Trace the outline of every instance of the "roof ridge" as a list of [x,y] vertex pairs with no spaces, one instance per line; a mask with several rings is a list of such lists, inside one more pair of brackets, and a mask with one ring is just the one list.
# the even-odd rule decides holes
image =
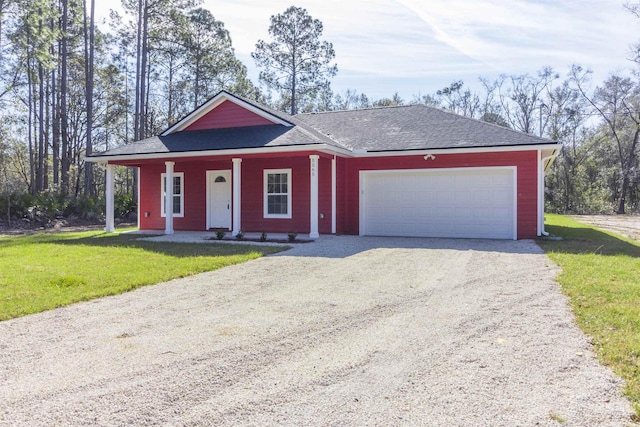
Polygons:
[[403,105],[380,106],[376,106],[361,108],[350,109],[334,110],[321,111],[304,113],[300,113],[291,117],[301,116],[305,116],[327,114],[336,113],[353,112],[388,109],[403,108],[416,106],[422,104],[405,104]]

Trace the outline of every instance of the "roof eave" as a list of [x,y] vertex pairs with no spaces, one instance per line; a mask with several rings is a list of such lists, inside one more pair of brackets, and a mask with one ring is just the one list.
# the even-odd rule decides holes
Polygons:
[[104,163],[120,161],[128,161],[158,159],[171,158],[185,158],[209,156],[238,156],[250,154],[265,154],[294,152],[313,151],[317,151],[344,156],[352,156],[351,152],[344,149],[326,144],[304,144],[300,145],[272,146],[267,147],[236,149],[208,150],[173,152],[137,153],[133,154],[93,155],[85,157],[85,161],[95,163]]
[[378,150],[374,151],[360,150],[354,150],[353,157],[376,157],[399,156],[429,154],[458,154],[469,153],[492,152],[533,151],[531,150],[548,149],[559,150],[562,146],[561,144],[551,141],[549,143],[539,144],[513,145],[501,145],[478,147],[461,147],[439,148],[430,149],[428,148],[423,148],[404,150]]

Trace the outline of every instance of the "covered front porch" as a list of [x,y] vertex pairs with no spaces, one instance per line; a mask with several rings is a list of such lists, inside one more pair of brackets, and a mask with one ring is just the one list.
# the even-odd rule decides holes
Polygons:
[[254,233],[279,233],[284,235],[293,232],[315,239],[322,234],[336,233],[336,157],[324,153],[307,151],[281,156],[211,156],[194,158],[182,157],[134,160],[115,160],[106,162],[106,232],[115,231],[114,216],[114,182],[116,165],[137,167],[139,188],[138,199],[138,226],[140,230],[173,235],[176,230],[187,231],[225,230],[235,237],[241,232]]

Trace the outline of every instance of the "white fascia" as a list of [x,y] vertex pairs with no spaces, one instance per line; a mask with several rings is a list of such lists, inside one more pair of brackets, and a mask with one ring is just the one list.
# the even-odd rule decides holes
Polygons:
[[325,144],[312,144],[308,145],[286,146],[244,149],[237,149],[215,150],[180,152],[155,153],[128,155],[120,155],[85,157],[85,162],[106,163],[114,161],[131,160],[166,159],[170,159],[210,156],[234,156],[234,157],[251,154],[285,153],[290,152],[297,152],[312,151],[348,156],[350,152],[347,150]]
[[239,156],[251,154],[283,153],[290,152],[315,151],[338,156],[356,158],[410,156],[423,156],[429,154],[435,155],[444,154],[465,154],[493,152],[506,152],[547,150],[553,153],[558,152],[562,148],[562,144],[509,146],[503,147],[488,147],[464,148],[409,150],[369,152],[365,150],[352,150],[325,144],[310,144],[308,145],[284,146],[242,149],[210,150],[183,152],[151,153],[147,154],[120,155],[85,157],[85,162],[106,163],[111,161],[180,158],[211,156]]
[[351,153],[353,157],[380,157],[403,156],[407,156],[432,154],[436,155],[441,154],[456,154],[475,153],[496,152],[537,151],[541,149],[548,150],[558,150],[563,146],[560,144],[550,144],[545,146],[535,145],[505,146],[485,147],[460,148],[438,149],[407,150],[393,151],[374,151],[370,152],[365,150],[353,150]]

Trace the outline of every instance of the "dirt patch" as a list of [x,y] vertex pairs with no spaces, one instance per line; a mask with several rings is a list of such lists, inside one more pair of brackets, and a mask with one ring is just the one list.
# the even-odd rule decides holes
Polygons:
[[[55,221],[50,227],[38,226],[33,226],[27,223],[17,223],[15,222],[10,226],[5,223],[4,224],[0,223],[0,236],[13,236],[26,235],[45,232],[47,233],[64,232],[77,232],[84,231],[103,230],[105,226],[104,222],[98,223],[92,223],[69,221]],[[133,227],[137,225],[136,223],[117,223],[116,227]]]
[[640,241],[640,215],[571,215],[570,218],[583,223],[594,226],[601,229],[614,232],[629,238]]

